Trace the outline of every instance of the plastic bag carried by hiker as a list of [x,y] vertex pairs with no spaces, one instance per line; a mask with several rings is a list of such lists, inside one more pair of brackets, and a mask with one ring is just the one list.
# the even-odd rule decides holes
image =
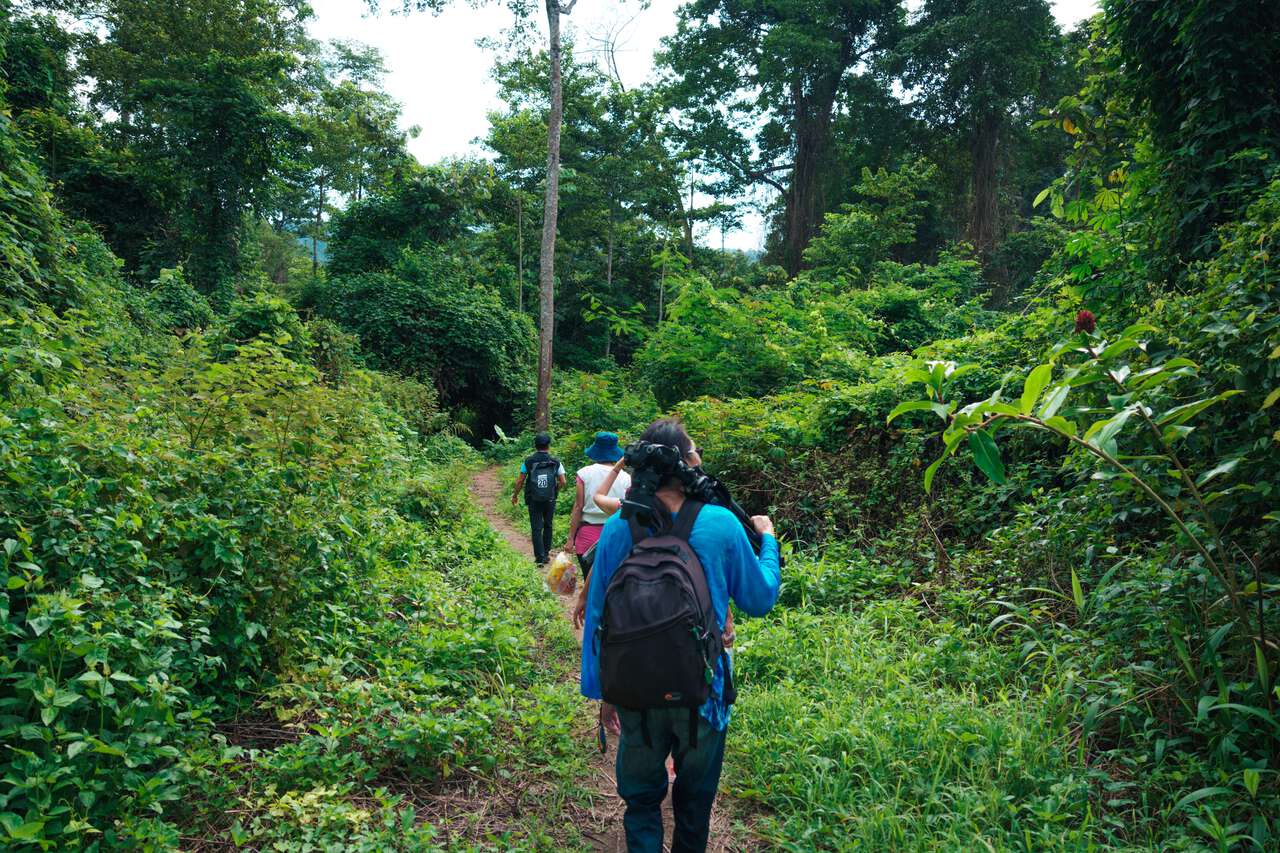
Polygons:
[[548,587],[553,591],[563,595],[571,594],[576,590],[577,572],[573,558],[565,552],[560,552],[552,561],[549,566],[546,579]]

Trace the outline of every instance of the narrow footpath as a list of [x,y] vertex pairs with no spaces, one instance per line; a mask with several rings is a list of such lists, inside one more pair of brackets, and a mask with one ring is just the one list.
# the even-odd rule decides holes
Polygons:
[[[626,846],[622,820],[624,805],[616,793],[614,766],[616,751],[616,738],[610,736],[607,754],[601,755],[595,745],[595,733],[594,729],[582,733],[581,742],[591,752],[590,778],[583,780],[583,786],[596,793],[585,825],[579,826],[579,830],[594,843],[595,849],[604,853],[626,853]],[[504,537],[514,550],[527,557],[533,570],[533,552],[528,528],[515,525],[503,510],[501,501],[510,499],[503,486],[499,467],[491,467],[476,473],[471,479],[470,490],[475,501],[483,510],[491,526]],[[708,849],[712,853],[732,853],[749,849],[745,844],[734,843],[725,811],[718,802],[712,818],[711,834]],[[664,805],[665,842],[663,850],[669,850],[672,823],[669,796]],[[560,600],[566,620],[570,620],[575,597],[561,595]],[[565,661],[566,669],[576,679],[578,665],[576,661]],[[576,633],[580,643],[582,638],[580,629]]]

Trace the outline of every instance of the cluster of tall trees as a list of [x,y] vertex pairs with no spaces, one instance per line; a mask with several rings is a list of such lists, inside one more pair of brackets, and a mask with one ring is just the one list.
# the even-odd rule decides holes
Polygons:
[[192,283],[223,307],[254,272],[260,221],[292,234],[318,237],[336,202],[376,192],[413,169],[396,103],[378,88],[383,69],[377,54],[357,44],[320,44],[307,37],[304,26],[310,7],[292,0],[59,0],[35,5],[11,22],[11,37],[3,69],[16,117],[67,210],[99,227],[134,279],[146,283],[162,268],[183,264]]
[[[392,270],[404,248],[427,248],[465,259],[507,308],[536,317],[540,333],[538,415],[545,417],[552,353],[561,364],[588,367],[628,360],[663,317],[673,272],[687,263],[740,289],[779,279],[765,267],[702,244],[714,229],[732,229],[749,207],[763,212],[769,224],[764,261],[792,277],[815,263],[807,249],[831,216],[846,217],[869,172],[929,174],[927,216],[891,252],[897,261],[931,261],[956,241],[970,242],[990,278],[1015,291],[1037,260],[1010,262],[1004,245],[1030,227],[1033,196],[1064,171],[1069,139],[1032,131],[1045,110],[1080,86],[1075,64],[1082,38],[1063,35],[1046,0],[925,0],[823,0],[816,4],[692,0],[680,8],[675,28],[657,57],[659,74],[641,85],[621,79],[615,57],[618,40],[561,39],[560,22],[573,3],[548,2],[546,45],[519,38],[497,48],[494,71],[504,107],[490,116],[486,159],[439,164],[430,175],[408,153],[398,104],[381,89],[385,68],[377,52],[355,43],[316,44],[304,31],[310,8],[297,0],[52,0],[28,5],[16,19],[4,69],[13,109],[67,211],[96,225],[139,285],[178,265],[215,307],[225,307],[238,291],[289,284],[290,269],[313,281],[325,277],[326,244],[334,240],[334,274]],[[442,1],[408,0],[395,11],[440,10]],[[536,10],[516,2],[512,8],[526,24]]]

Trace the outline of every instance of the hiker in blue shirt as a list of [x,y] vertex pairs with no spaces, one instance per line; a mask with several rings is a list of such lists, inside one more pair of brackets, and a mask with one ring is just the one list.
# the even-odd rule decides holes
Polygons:
[[[726,654],[714,663],[711,695],[699,710],[696,732],[685,708],[662,708],[641,712],[601,704],[601,725],[620,735],[616,764],[617,789],[626,804],[624,823],[629,853],[660,853],[663,843],[661,806],[668,789],[667,757],[674,757],[675,776],[672,792],[675,826],[671,849],[675,853],[706,850],[711,812],[721,772],[730,707],[726,699],[726,667],[732,667]],[[779,549],[769,517],[756,515],[750,519],[763,538],[758,558],[737,516],[722,506],[706,505],[699,511],[687,540],[703,569],[717,626],[724,629],[730,599],[747,615],[764,616],[776,603],[780,582]],[[616,513],[606,522],[598,544],[587,596],[581,667],[581,692],[588,698],[601,700],[600,663],[596,638],[611,577],[632,550],[633,538],[629,523]],[[681,456],[696,465],[696,448],[680,421],[665,418],[649,426],[640,441],[677,447]],[[686,498],[680,480],[669,476],[656,491],[656,499],[677,518]]]

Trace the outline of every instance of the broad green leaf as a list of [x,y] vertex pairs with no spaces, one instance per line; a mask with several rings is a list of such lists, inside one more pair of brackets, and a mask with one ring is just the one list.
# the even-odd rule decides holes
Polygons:
[[1262,410],[1270,409],[1280,398],[1280,386],[1271,391],[1265,399],[1262,405]]
[[975,463],[990,479],[998,484],[1003,484],[1005,480],[1005,469],[998,449],[992,436],[985,430],[975,430],[969,434],[969,444]]
[[1099,353],[1099,359],[1103,360],[1107,360],[1139,346],[1139,341],[1126,337],[1116,341],[1108,346]]
[[976,411],[980,413],[1000,414],[1015,417],[1023,413],[1019,408],[1007,403],[999,401],[984,401]]
[[1056,432],[1069,436],[1074,436],[1077,430],[1075,423],[1061,416],[1056,416],[1045,419],[1045,425]]
[[58,689],[53,698],[52,703],[55,707],[64,708],[74,704],[82,698],[80,694],[70,691]]
[[904,371],[903,376],[904,381],[908,383],[919,382],[917,383],[928,384],[930,374],[923,367],[916,365],[907,367]]
[[1260,780],[1260,775],[1259,771],[1253,768],[1246,768],[1243,772],[1243,783],[1251,798],[1256,798],[1258,788]]
[[1148,323],[1139,321],[1127,327],[1121,334],[1121,338],[1134,338],[1139,335],[1158,331],[1157,327]]
[[1177,811],[1186,806],[1207,798],[1213,796],[1233,793],[1230,789],[1220,786],[1202,787],[1201,788],[1181,798],[1173,807],[1173,811]]
[[41,835],[45,825],[45,821],[29,821],[7,831],[11,839],[29,841],[37,838]]
[[930,368],[927,385],[934,391],[936,396],[941,396],[944,383],[949,371],[954,369],[954,363],[938,361],[936,362],[930,362]]
[[1046,395],[1038,414],[1042,420],[1047,420],[1055,416],[1065,401],[1071,389],[1070,385],[1063,384],[1052,388]]
[[1025,380],[1019,407],[1022,414],[1029,414],[1033,409],[1043,390],[1050,380],[1053,367],[1049,364],[1041,364],[1032,370]]
[[1223,461],[1213,468],[1205,472],[1198,477],[1196,481],[1196,486],[1201,486],[1213,479],[1215,477],[1232,471],[1240,463],[1241,458],[1237,457]]
[[890,423],[901,415],[909,412],[931,410],[938,404],[930,401],[918,400],[920,401],[907,401],[899,404],[891,411],[886,420],[886,424]]
[[1107,445],[1111,444],[1133,413],[1132,409],[1127,408],[1106,419],[1093,423],[1083,438],[1095,447],[1102,449]]
[[1230,390],[1211,397],[1176,407],[1165,412],[1157,421],[1161,425],[1184,423],[1216,403],[1243,392],[1236,390]]
[[924,473],[924,488],[926,493],[930,493],[934,478],[941,465],[949,454],[944,454],[928,466]]
[[1052,190],[1052,185],[1039,192],[1033,201],[1033,207],[1039,207],[1042,202],[1048,197]]
[[1076,570],[1073,568],[1071,572],[1072,598],[1078,612],[1083,614],[1084,610],[1084,597],[1082,587]]
[[74,759],[79,753],[83,751],[89,746],[89,742],[84,740],[78,740],[80,741],[75,741],[68,745],[66,754],[69,759]]

